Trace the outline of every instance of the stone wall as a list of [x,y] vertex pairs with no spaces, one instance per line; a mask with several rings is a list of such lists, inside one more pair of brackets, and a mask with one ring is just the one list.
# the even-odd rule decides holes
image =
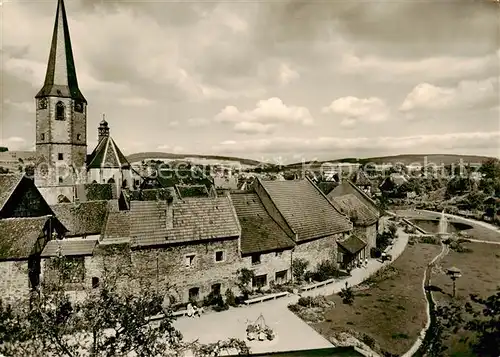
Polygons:
[[287,250],[280,252],[271,252],[260,255],[260,264],[252,264],[252,257],[250,256],[243,257],[243,263],[244,267],[253,271],[255,276],[259,276],[266,275],[266,279],[267,283],[264,287],[268,287],[270,283],[276,281],[276,273],[286,271],[286,281],[291,280],[291,268],[292,250]]
[[[91,281],[93,276],[101,279],[105,276],[115,279],[119,289],[131,289],[134,293],[144,289],[154,289],[163,295],[169,294],[175,297],[176,301],[185,302],[189,300],[189,289],[199,288],[199,300],[210,293],[214,284],[219,284],[222,294],[227,288],[234,289],[237,275],[237,270],[243,267],[243,262],[239,255],[237,239],[224,240],[184,245],[132,250],[126,247],[119,251],[113,251],[113,247],[99,249],[108,249],[96,253],[87,266],[87,275]],[[219,250],[223,252],[223,261],[216,261],[216,254]],[[194,255],[191,266],[186,265],[189,255]]]
[[296,246],[293,253],[293,259],[304,259],[309,262],[308,270],[314,270],[317,265],[324,260],[329,260],[337,264],[337,242],[342,236],[342,234],[336,234],[305,242],[299,242]]
[[6,261],[0,262],[0,276],[2,277],[0,280],[0,298],[7,303],[14,303],[29,298],[30,286],[28,272],[28,263],[27,259],[22,261]]

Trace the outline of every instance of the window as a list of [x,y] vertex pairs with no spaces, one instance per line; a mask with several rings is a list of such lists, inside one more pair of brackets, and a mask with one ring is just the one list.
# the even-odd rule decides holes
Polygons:
[[45,140],[45,135],[43,132],[41,135],[41,139],[42,141]]
[[59,183],[63,183],[63,178],[61,177],[59,177],[58,180]]
[[63,160],[64,158],[63,153],[58,153],[58,160]]
[[64,104],[60,101],[56,103],[56,120],[61,120],[61,121],[65,120],[65,108]]
[[284,252],[280,251],[278,252],[276,252],[275,255],[277,257],[282,257],[282,253]]
[[212,289],[212,293],[215,295],[220,295],[221,293],[221,284],[219,283],[215,283],[217,284],[213,284],[211,288]]
[[224,261],[224,252],[222,251],[216,251],[215,254],[215,258],[216,262],[220,262]]
[[259,254],[254,254],[254,256],[253,254],[251,258],[252,260],[252,264],[255,265],[260,264],[261,262],[261,255]]
[[77,140],[80,141],[81,139],[81,134],[77,134]]
[[40,100],[39,98],[38,105],[38,109],[46,109],[47,107],[47,99],[45,98],[41,98]]
[[199,287],[194,287],[188,290],[190,291],[188,292],[189,296],[189,300],[192,301],[198,301],[199,297]]
[[258,289],[266,286],[267,284],[267,275],[265,274],[263,275],[259,275],[254,277],[252,282],[252,286]]
[[193,266],[194,262],[195,254],[190,254],[185,256],[185,261],[186,267],[190,267]]
[[284,271],[279,271],[275,273],[275,280],[276,284],[283,284],[287,282],[287,270],[282,270]]
[[92,288],[98,288],[99,286],[99,278],[97,277],[92,277]]

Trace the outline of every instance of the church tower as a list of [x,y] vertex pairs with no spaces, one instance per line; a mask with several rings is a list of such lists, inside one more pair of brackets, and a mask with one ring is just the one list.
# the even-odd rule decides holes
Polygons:
[[87,125],[86,121],[87,103],[78,86],[77,78],[65,8],[63,0],[58,0],[54,27],[45,81],[43,86],[36,96],[36,151],[38,159],[35,180],[36,185],[41,188],[46,188],[42,192],[51,189],[59,192],[53,194],[64,194],[69,197],[75,184],[86,181]]

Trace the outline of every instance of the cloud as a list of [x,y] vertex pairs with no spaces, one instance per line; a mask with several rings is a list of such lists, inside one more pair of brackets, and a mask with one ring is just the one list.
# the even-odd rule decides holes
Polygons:
[[388,119],[389,113],[390,111],[386,103],[381,99],[376,97],[364,98],[359,98],[350,96],[344,97],[335,100],[328,106],[321,109],[324,114],[332,114],[342,116],[341,126],[350,127],[360,122],[368,122],[376,123],[384,121]]
[[169,127],[174,128],[178,127],[180,123],[178,122],[180,121],[176,121],[177,120],[173,121],[170,121],[168,124]]
[[310,125],[313,121],[311,114],[307,108],[299,106],[288,106],[280,99],[276,97],[273,97],[266,100],[258,101],[255,109],[248,111],[240,111],[236,106],[227,106],[219,113],[214,118],[216,122],[228,123],[253,122],[269,124],[274,123],[296,123],[304,125]]
[[470,108],[480,106],[492,107],[498,104],[500,100],[499,85],[499,78],[492,77],[487,79],[479,81],[462,81],[455,87],[441,87],[426,83],[422,83],[416,86],[406,97],[399,109],[404,112],[419,110],[439,110],[453,108]]
[[141,107],[153,105],[155,101],[147,99],[148,98],[134,97],[130,97],[126,98],[119,99],[119,103],[126,106],[130,106]]
[[1,141],[1,146],[3,146],[7,147],[11,151],[20,150],[24,150],[28,149],[27,140],[21,137],[13,136],[15,137],[10,137]]
[[31,102],[14,102],[7,98],[8,99],[4,99],[3,103],[8,106],[11,106],[16,109],[25,112],[32,114],[35,113],[35,103],[30,101]]
[[379,80],[393,81],[395,76],[401,79],[425,78],[439,79],[473,77],[480,75],[489,68],[493,70],[498,67],[499,55],[499,51],[495,52],[497,53],[474,57],[454,57],[448,56],[421,58],[397,59],[372,55],[359,56],[353,53],[348,53],[343,55],[339,68],[340,72],[348,74],[361,74],[375,77]]
[[282,63],[279,70],[279,74],[281,83],[284,85],[288,84],[297,79],[301,76],[300,75],[297,71],[293,70],[290,66],[284,63]]
[[189,118],[187,122],[189,126],[194,127],[198,127],[205,126],[209,124],[209,120],[205,118]]
[[413,150],[420,151],[424,146],[427,152],[451,148],[456,149],[496,148],[500,139],[500,131],[494,132],[471,132],[419,135],[396,137],[378,137],[374,138],[364,137],[347,138],[343,137],[319,137],[315,139],[307,139],[295,137],[275,137],[271,139],[259,139],[243,141],[230,141],[214,146],[214,150],[223,153],[233,152],[238,153],[280,153],[293,154],[297,152],[313,153],[352,150],[368,152],[379,151],[388,151],[397,152]]
[[275,127],[275,125],[271,124],[265,124],[257,122],[242,121],[244,122],[239,122],[234,125],[234,131],[237,132],[248,134],[262,134],[269,133],[273,131]]

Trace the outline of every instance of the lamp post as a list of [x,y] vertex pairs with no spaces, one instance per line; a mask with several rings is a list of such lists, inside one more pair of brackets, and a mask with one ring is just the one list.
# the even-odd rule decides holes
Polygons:
[[455,267],[452,267],[447,270],[447,274],[451,279],[453,283],[453,298],[455,298],[456,294],[456,280],[462,276],[461,270]]

